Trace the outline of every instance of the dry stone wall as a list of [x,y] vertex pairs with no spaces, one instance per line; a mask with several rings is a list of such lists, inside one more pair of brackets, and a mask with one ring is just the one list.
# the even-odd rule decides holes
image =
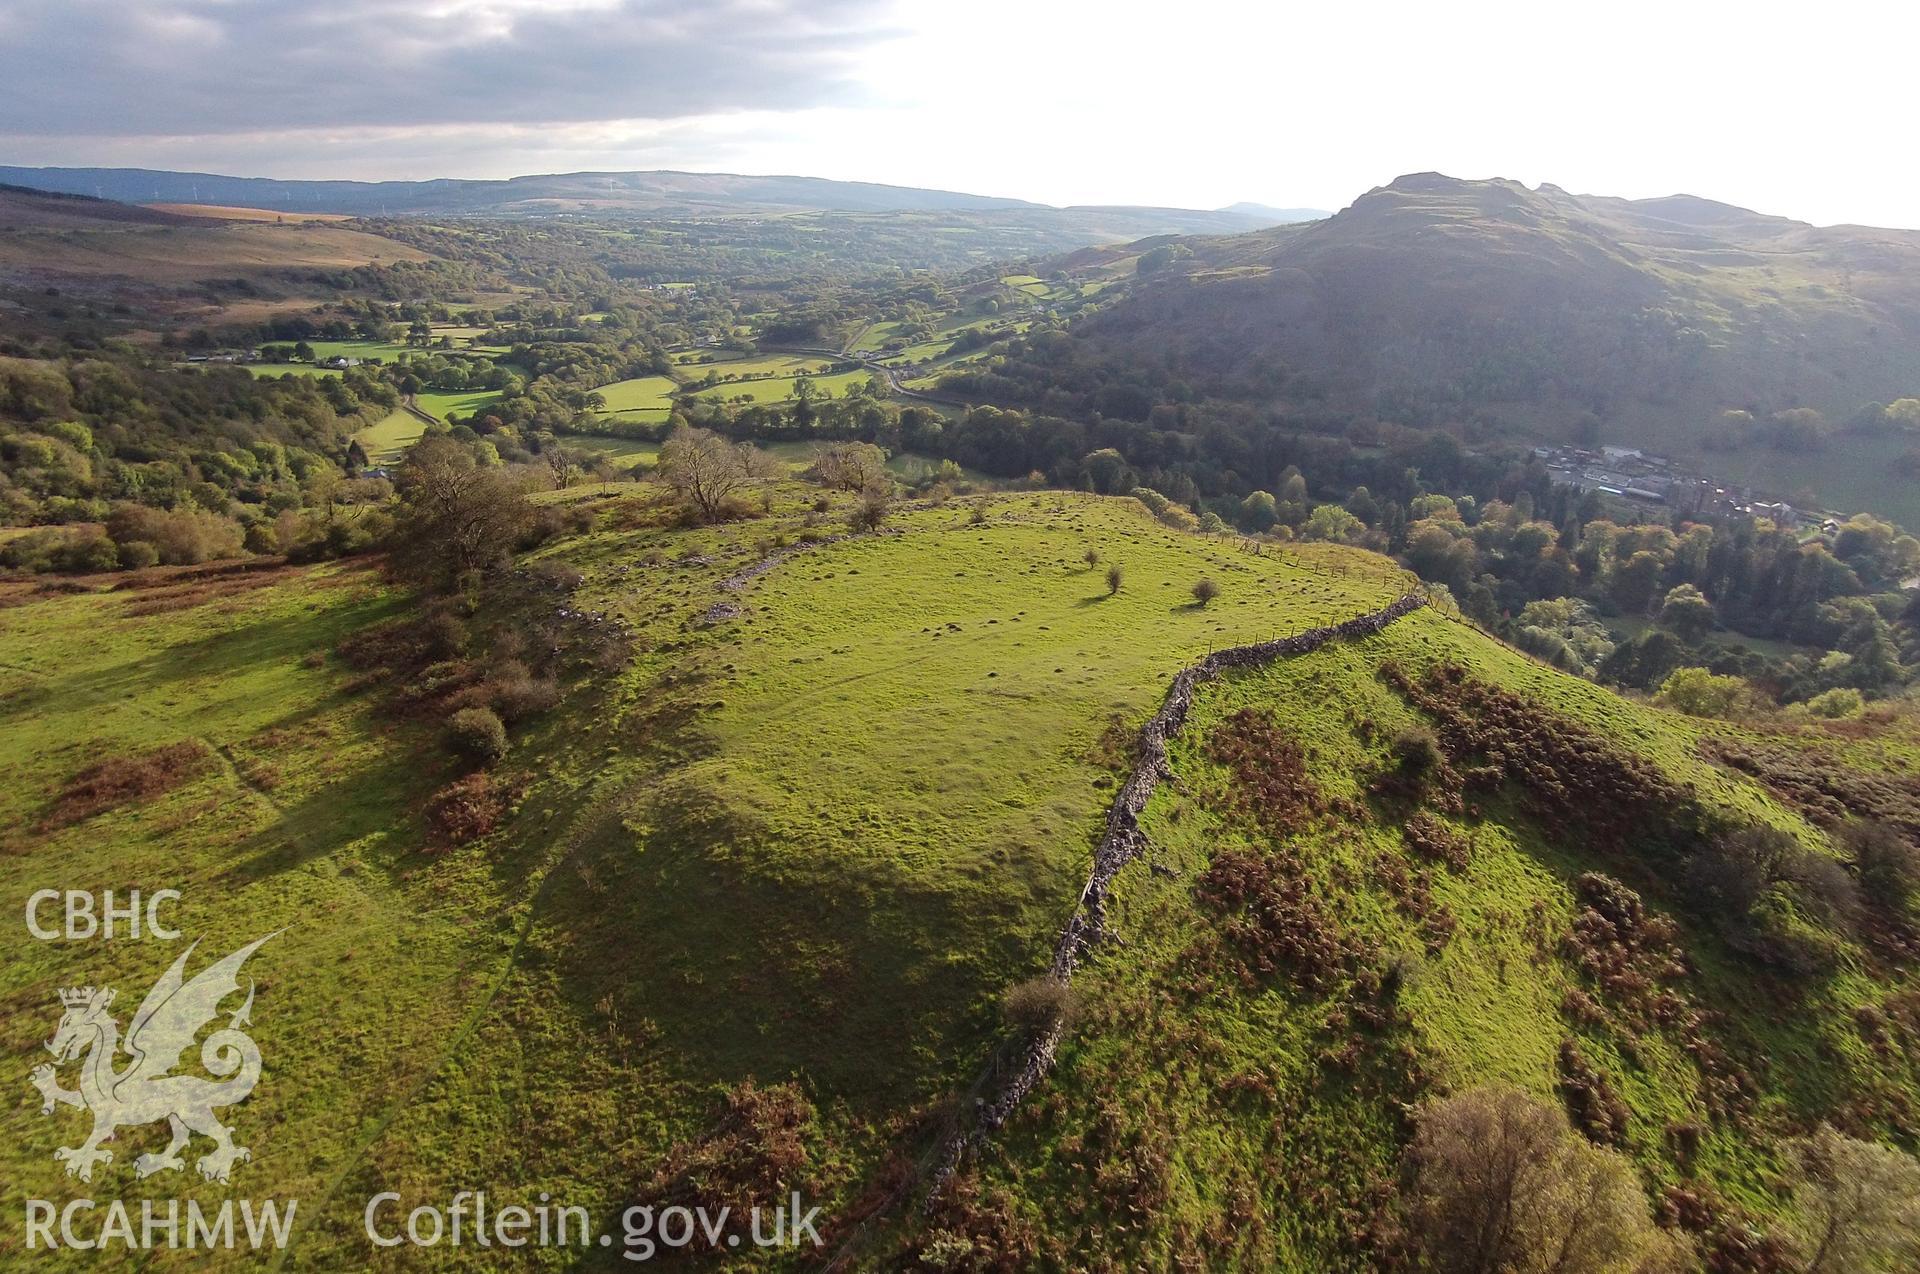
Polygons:
[[[1381,608],[1333,625],[1318,627],[1276,640],[1219,650],[1175,675],[1160,709],[1142,728],[1138,759],[1116,795],[1083,892],[1058,941],[1049,975],[1064,985],[1070,982],[1081,955],[1104,932],[1106,900],[1115,876],[1148,847],[1138,821],[1160,782],[1170,776],[1167,742],[1183,728],[1197,686],[1230,669],[1261,667],[1276,660],[1310,652],[1336,640],[1350,640],[1375,634],[1428,603],[1424,593],[1414,591]],[[1015,1070],[993,1095],[985,1099],[973,1130],[957,1132],[945,1145],[928,1200],[930,1205],[970,1145],[1000,1126],[1050,1070],[1062,1035],[1061,1025],[1035,1032]]]

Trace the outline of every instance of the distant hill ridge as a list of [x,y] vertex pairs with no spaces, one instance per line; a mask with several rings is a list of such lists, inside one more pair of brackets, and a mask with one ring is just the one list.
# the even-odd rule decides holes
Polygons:
[[1575,195],[1555,186],[1416,173],[1369,191],[1325,221],[1184,241],[1192,253],[1080,327],[1084,339],[1136,351],[1191,351],[1190,375],[1230,374],[1253,358],[1311,370],[1347,397],[1368,402],[1383,393],[1429,402],[1432,415],[1522,415],[1542,434],[1586,414],[1637,431],[1637,441],[1685,443],[1726,407],[1817,407],[1838,418],[1861,404],[1920,392],[1920,231],[1816,226],[1688,195],[1639,200]]
[[1265,210],[1207,210],[1118,207],[1058,208],[1022,200],[948,191],[798,176],[679,172],[671,170],[530,175],[504,179],[440,179],[413,181],[290,180],[128,168],[37,168],[0,166],[0,181],[45,191],[93,196],[130,203],[242,206],[276,211],[357,215],[617,213],[702,214],[792,211],[985,213],[1056,217],[1067,215],[1097,221],[1119,220],[1117,229],[1128,234],[1232,232],[1275,223]]
[[9,184],[0,184],[0,227],[41,229],[97,227],[110,224],[141,225],[185,225],[202,223],[200,218],[167,211],[146,208],[84,195],[50,192]]

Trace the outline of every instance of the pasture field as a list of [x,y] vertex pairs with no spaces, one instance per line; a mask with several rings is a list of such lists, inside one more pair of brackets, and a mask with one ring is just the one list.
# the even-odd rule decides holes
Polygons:
[[447,421],[456,416],[464,420],[498,401],[500,395],[498,391],[481,390],[448,392],[424,391],[415,396],[421,409],[441,420]]
[[[789,401],[795,396],[796,376],[721,383],[704,390],[687,392],[688,397],[722,401],[744,401],[756,403],[772,403]],[[845,396],[847,389],[856,384],[864,384],[874,373],[862,368],[853,371],[830,374],[814,374],[809,376],[816,388],[838,397]]]
[[[284,375],[313,376],[330,376],[342,374],[340,370],[299,363],[278,364],[270,363],[239,364],[255,378],[271,379]],[[192,366],[208,366],[204,364]]]
[[[832,365],[830,360],[814,356],[785,354],[760,354],[726,361],[714,365],[721,375],[735,377],[783,377],[818,372]],[[689,372],[688,377],[697,380],[705,372]]]
[[720,349],[691,349],[677,351],[671,354],[672,361],[676,366],[695,367],[715,366],[740,362],[745,360],[746,356],[736,351]]
[[424,435],[426,424],[415,415],[403,409],[396,409],[381,420],[357,433],[355,437],[367,453],[371,464],[378,466],[388,466],[398,462],[406,451]]
[[646,424],[663,424],[669,420],[671,413],[671,407],[653,407],[651,408],[630,408],[618,411],[608,411],[596,413],[598,419],[608,422],[632,422]]
[[[1720,478],[1792,498],[1811,493],[1815,506],[1836,508],[1845,515],[1865,509],[1909,527],[1920,525],[1920,485],[1902,469],[1902,457],[1920,448],[1920,435],[1895,433],[1884,436],[1844,435],[1819,450],[1808,454],[1787,454],[1756,446],[1733,451],[1705,453],[1699,464]],[[1651,429],[1643,437],[1657,436]]]
[[[384,365],[397,364],[418,356],[474,355],[496,350],[503,354],[509,351],[504,347],[457,346],[448,351],[410,346],[402,342],[389,342],[362,340],[313,340],[307,342],[314,351],[316,360],[323,361],[337,357],[355,358],[365,362],[377,361]],[[434,328],[435,340],[443,335],[452,336],[456,341],[481,334],[482,328]],[[289,365],[296,369],[305,365]],[[257,364],[252,366],[276,366]]]
[[[254,1018],[271,1079],[234,1119],[254,1153],[247,1190],[303,1200],[289,1268],[334,1268],[370,1257],[357,1217],[372,1188],[426,1191],[495,1175],[596,1207],[616,1201],[645,1167],[708,1124],[718,1085],[804,1075],[833,1133],[824,1161],[871,1171],[904,1110],[957,1082],[993,1032],[995,987],[1043,950],[1105,797],[1081,751],[1111,710],[1144,708],[1173,664],[1215,642],[1374,595],[1390,576],[1339,556],[1254,559],[1167,531],[1127,504],[1047,496],[998,501],[977,527],[962,504],[904,514],[905,535],[815,549],[762,579],[738,624],[700,625],[721,577],[752,560],[765,523],[707,531],[601,531],[541,553],[587,572],[576,603],[627,616],[643,639],[632,664],[519,739],[514,766],[530,783],[506,829],[465,852],[422,855],[418,804],[447,773],[426,730],[386,716],[328,651],[351,630],[395,613],[393,596],[366,567],[274,568],[213,585],[184,572],[0,609],[0,752],[13,776],[0,815],[27,838],[0,861],[10,891],[150,879],[183,888],[182,927],[223,951],[279,927]],[[54,986],[113,980],[134,998],[177,951],[154,944],[106,961],[100,947],[29,944],[14,931],[0,978],[7,1044],[22,1057],[45,1035]],[[205,763],[173,791],[66,826],[38,829],[65,782],[92,759],[185,742],[205,748]],[[23,1101],[0,1111],[8,1207],[59,1187],[53,1126]],[[686,700],[714,742],[691,753],[655,717],[665,697]],[[1077,556],[1096,542],[1127,562],[1133,584],[1112,601]],[[1205,569],[1242,583],[1205,614],[1178,604],[1188,576]],[[128,1149],[91,1187],[97,1199],[136,1194]],[[528,1100],[572,1129],[565,1139],[527,1136]],[[808,492],[778,501],[773,528],[800,529]],[[707,562],[640,566],[653,553],[697,550]],[[837,1197],[855,1183],[831,1171],[823,1187]],[[908,780],[860,789],[902,765]]]
[[143,206],[162,212],[227,221],[283,223],[287,224],[344,222],[354,219],[346,214],[287,212],[252,207],[180,203],[150,203]]
[[385,342],[361,340],[314,340],[307,343],[314,349],[316,359],[324,361],[336,357],[356,358],[363,361],[378,360],[384,364],[397,363],[408,357],[432,352],[398,342]]
[[1001,277],[1002,284],[1034,300],[1046,303],[1058,303],[1079,296],[1088,294],[1083,286],[1075,284],[1056,284],[1032,275],[1009,275]]
[[658,410],[663,413],[671,408],[673,396],[679,387],[676,381],[666,376],[648,376],[599,386],[596,391],[606,400],[606,412],[623,414],[635,410]]
[[874,351],[884,345],[901,325],[894,321],[883,321],[869,324],[847,342],[845,348],[852,351]]
[[[349,672],[326,661],[330,645],[358,627],[393,613],[394,599],[365,565],[294,571],[265,565],[230,577],[158,570],[104,592],[37,601],[0,611],[0,762],[11,776],[0,809],[13,848],[0,858],[0,890],[19,899],[38,889],[179,888],[174,921],[208,960],[278,930],[251,970],[260,979],[253,1028],[270,1076],[249,1101],[241,1139],[253,1151],[248,1187],[263,1197],[321,1199],[333,1170],[397,1094],[428,1074],[477,991],[471,975],[498,957],[504,902],[500,879],[473,864],[421,859],[412,811],[435,777],[414,758],[416,732],[377,720],[367,699],[342,693]],[[0,1037],[12,1057],[36,1054],[58,1014],[54,986],[113,984],[131,1008],[182,948],[170,942],[36,943],[11,925],[0,965]],[[90,763],[182,745],[193,759],[173,791],[68,824],[52,804],[70,776]],[[18,1213],[24,1197],[65,1198],[70,1187],[51,1151],[82,1136],[24,1101],[5,1104],[4,1205]],[[156,1130],[127,1128],[109,1179],[94,1179],[92,1198],[140,1200],[154,1184],[134,1185],[129,1146]],[[190,1167],[167,1191],[215,1207],[228,1188],[201,1182]],[[185,1252],[155,1258],[155,1269],[187,1269]],[[83,1253],[65,1251],[65,1268],[89,1268]],[[38,1255],[38,1268],[61,1268],[61,1256]]]
[[934,367],[941,367],[965,362],[984,355],[985,348],[957,355],[952,352],[953,342],[960,333],[973,330],[991,330],[997,338],[1026,331],[1032,325],[1030,320],[1011,321],[996,316],[969,320],[957,315],[929,339],[918,342],[880,360],[885,365],[902,368],[922,364]]
[[622,468],[630,468],[636,465],[654,463],[657,458],[659,444],[648,440],[591,435],[569,434],[563,440],[569,446],[602,454]]

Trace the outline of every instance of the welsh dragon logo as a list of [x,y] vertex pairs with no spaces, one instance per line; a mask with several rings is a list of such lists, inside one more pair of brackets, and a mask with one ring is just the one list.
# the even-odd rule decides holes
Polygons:
[[[244,1100],[254,1090],[261,1072],[261,1055],[255,1042],[239,1028],[249,1025],[254,991],[250,980],[245,1001],[201,1046],[200,1062],[216,1079],[170,1074],[204,1026],[218,1017],[220,1001],[238,991],[241,965],[274,934],[268,934],[229,955],[187,981],[183,971],[198,941],[188,947],[151,989],[130,1021],[124,1043],[109,1008],[116,994],[112,988],[69,988],[59,992],[64,1012],[47,1048],[57,1061],[34,1068],[29,1079],[43,1096],[42,1114],[52,1114],[58,1104],[89,1110],[94,1123],[83,1144],[54,1151],[69,1175],[91,1182],[94,1165],[113,1161],[113,1152],[101,1146],[121,1128],[166,1120],[172,1137],[163,1153],[139,1155],[134,1164],[137,1177],[185,1167],[180,1153],[195,1132],[216,1143],[195,1165],[203,1178],[226,1184],[234,1165],[252,1157],[213,1112]],[[77,1089],[61,1088],[56,1067],[82,1058]],[[133,1060],[115,1070],[117,1046]]]

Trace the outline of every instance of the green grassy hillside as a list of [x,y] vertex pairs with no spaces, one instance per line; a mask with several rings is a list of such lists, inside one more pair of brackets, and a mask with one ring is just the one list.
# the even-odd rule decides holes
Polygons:
[[[1441,789],[1412,802],[1381,789],[1397,734],[1437,723],[1394,687],[1394,668],[1418,685],[1439,667],[1513,695],[1555,735],[1586,736],[1603,771],[1606,752],[1666,777],[1726,819],[1776,824],[1825,853],[1826,838],[1757,783],[1701,759],[1705,723],[1644,708],[1542,667],[1435,612],[1421,612],[1382,634],[1218,681],[1203,691],[1173,755],[1173,779],[1147,809],[1153,866],[1124,876],[1111,922],[1118,941],[1099,952],[1077,981],[1084,1007],[1047,1088],[1029,1100],[933,1218],[936,1231],[967,1237],[974,1247],[1105,1267],[1366,1268],[1394,1190],[1413,1101],[1480,1084],[1509,1083],[1574,1108],[1617,1104],[1625,1119],[1596,1138],[1625,1151],[1656,1200],[1713,1200],[1699,1251],[1738,1269],[1726,1231],[1760,1230],[1784,1208],[1782,1142],[1826,1118],[1911,1147],[1920,1074],[1912,1053],[1875,1034],[1886,1006],[1913,1004],[1913,964],[1868,940],[1844,944],[1830,969],[1803,982],[1757,966],[1688,909],[1654,820],[1610,843],[1580,792],[1538,805],[1512,780],[1453,805]],[[1606,899],[1586,873],[1603,873],[1643,899],[1647,915],[1674,924],[1675,965],[1633,944],[1601,945],[1591,915]],[[1305,882],[1300,893],[1238,895],[1225,863]]]
[[[208,959],[278,929],[250,966],[265,1079],[228,1118],[253,1153],[228,1187],[168,1178],[164,1194],[298,1198],[288,1269],[421,1268],[422,1252],[372,1250],[359,1218],[377,1190],[440,1205],[462,1188],[582,1205],[606,1226],[625,1204],[805,1197],[821,1206],[829,1252],[871,1268],[1229,1265],[1359,1269],[1408,1129],[1400,1103],[1493,1077],[1554,1097],[1567,1085],[1566,1041],[1632,1112],[1618,1138],[1651,1189],[1685,1184],[1762,1223],[1776,1211],[1777,1139],[1821,1116],[1886,1141],[1912,1139],[1919,1080],[1898,998],[1912,976],[1867,935],[1833,938],[1818,973],[1785,980],[1683,916],[1688,971],[1656,980],[1699,1018],[1592,981],[1568,943],[1583,871],[1606,871],[1661,913],[1680,911],[1662,849],[1685,829],[1651,825],[1624,839],[1519,784],[1490,785],[1442,719],[1460,684],[1499,688],[1566,737],[1592,738],[1597,771],[1692,787],[1670,807],[1769,822],[1828,854],[1827,836],[1747,773],[1705,759],[1706,724],[1653,711],[1541,667],[1441,613],[1205,685],[1144,822],[1154,850],[1119,877],[1110,935],[1081,968],[1082,1013],[1050,1078],[921,1214],[936,1149],[994,1087],[1009,1031],[1001,999],[1050,961],[1139,729],[1178,670],[1215,650],[1342,620],[1403,595],[1410,580],[1383,557],[1319,544],[1280,548],[1169,530],[1136,502],[1050,492],[904,507],[879,534],[846,536],[846,498],[781,481],[753,520],[686,530],[651,486],[556,493],[590,528],[524,556],[475,611],[424,629],[398,593],[367,567],[160,570],[113,576],[71,591],[15,585],[0,609],[0,819],[6,896],[48,888],[180,888],[177,922]],[[81,1136],[75,1111],[44,1118],[23,1074],[58,1018],[58,987],[112,983],[129,1013],[176,945],[34,942],[14,927],[0,969],[5,1045],[24,1078],[0,1116],[5,1208],[76,1192],[51,1153]],[[493,830],[451,849],[426,811],[461,768],[441,751],[428,708],[460,693],[464,664],[511,649],[560,676],[557,705],[514,726]],[[1229,906],[1219,872],[1234,864],[1298,873],[1331,954],[1308,976]],[[1790,747],[1910,783],[1920,749],[1898,721],[1874,737],[1733,738],[1766,758]],[[1397,737],[1418,725],[1439,735],[1455,783],[1399,792],[1377,784]],[[86,1190],[97,1200],[151,1196],[131,1164],[165,1134],[127,1128]],[[623,1267],[615,1247],[521,1253],[530,1268]],[[436,1250],[433,1267],[501,1269],[498,1251]],[[1878,1048],[1857,1023],[1871,1004],[1894,1045]],[[145,1268],[186,1268],[188,1253],[159,1253]]]

